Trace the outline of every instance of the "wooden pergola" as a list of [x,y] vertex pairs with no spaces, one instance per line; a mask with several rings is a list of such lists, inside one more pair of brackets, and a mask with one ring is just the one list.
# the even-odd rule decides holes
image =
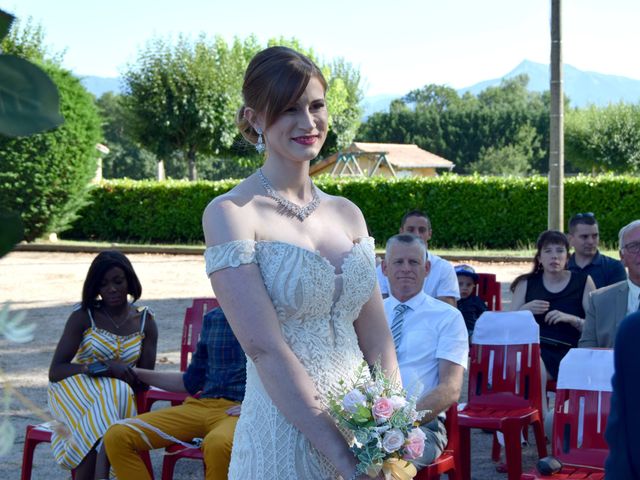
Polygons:
[[[396,175],[392,165],[388,161],[386,157],[387,152],[381,151],[383,152],[339,152],[334,165],[331,171],[330,175],[335,176],[373,176],[382,164],[386,165],[395,177]],[[373,156],[375,163],[374,167],[367,175],[362,169],[357,158],[365,155]],[[345,173],[347,171],[350,173]]]
[[354,176],[371,177],[377,175],[390,177],[407,176],[430,176],[437,175],[436,169],[446,169],[450,172],[454,166],[452,162],[422,149],[413,144],[383,144],[375,143],[355,142],[347,148],[311,166],[310,175],[327,174],[334,176]]

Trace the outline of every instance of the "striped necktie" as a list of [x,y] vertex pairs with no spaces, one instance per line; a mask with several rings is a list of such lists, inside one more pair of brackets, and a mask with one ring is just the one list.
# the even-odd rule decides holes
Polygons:
[[406,311],[411,309],[410,307],[404,304],[398,304],[394,309],[395,316],[394,316],[391,327],[391,331],[396,351],[398,351],[400,345],[400,341],[402,336],[402,328],[405,315]]

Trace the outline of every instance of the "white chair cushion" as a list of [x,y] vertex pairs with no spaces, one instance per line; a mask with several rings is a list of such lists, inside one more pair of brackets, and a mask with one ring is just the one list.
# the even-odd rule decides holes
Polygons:
[[612,392],[611,378],[614,372],[613,349],[572,348],[562,360],[560,364],[556,389],[564,389],[598,391]]
[[507,345],[539,343],[539,327],[530,311],[503,312],[485,311],[478,319],[475,326],[472,338],[472,343],[482,345]]

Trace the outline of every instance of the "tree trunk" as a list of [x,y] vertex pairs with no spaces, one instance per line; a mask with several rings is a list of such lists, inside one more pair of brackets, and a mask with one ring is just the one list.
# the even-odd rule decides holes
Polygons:
[[187,153],[188,165],[188,169],[189,181],[193,181],[197,180],[196,157],[196,150],[193,146],[189,148]]
[[98,156],[97,159],[96,170],[95,175],[93,181],[93,183],[98,183],[102,181],[103,179],[103,160],[101,156]]
[[159,181],[163,181],[166,179],[166,175],[165,171],[164,162],[163,160],[158,160],[157,165],[157,180]]

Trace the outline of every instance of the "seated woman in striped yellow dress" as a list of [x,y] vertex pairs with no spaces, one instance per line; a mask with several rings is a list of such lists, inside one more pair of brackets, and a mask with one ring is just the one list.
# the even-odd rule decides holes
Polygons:
[[86,277],[82,292],[82,303],[77,305],[67,321],[51,362],[49,373],[48,403],[52,414],[59,423],[52,436],[52,447],[56,461],[65,469],[75,469],[76,480],[109,478],[109,463],[102,444],[102,437],[110,425],[121,419],[136,415],[135,390],[144,386],[137,379],[131,367],[154,368],[157,342],[157,328],[153,316],[147,307],[138,307],[133,304],[141,296],[142,288],[130,261],[121,252],[103,251],[93,260]]

